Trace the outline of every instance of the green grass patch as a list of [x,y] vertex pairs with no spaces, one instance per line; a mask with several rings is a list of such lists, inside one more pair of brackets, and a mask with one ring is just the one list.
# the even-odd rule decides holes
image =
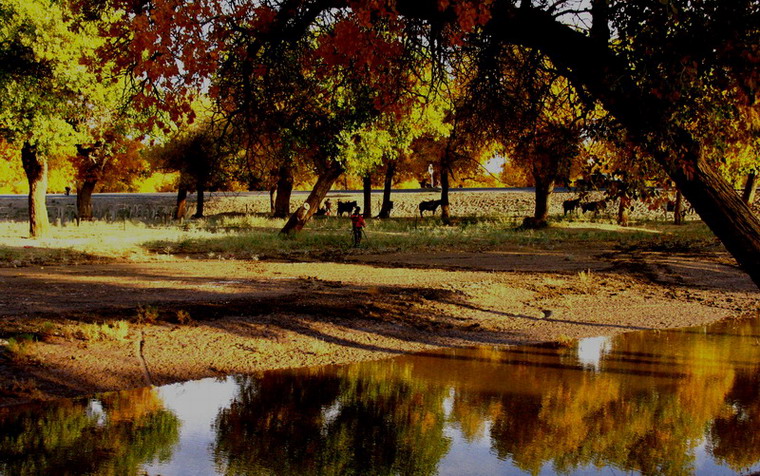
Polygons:
[[99,262],[161,260],[173,255],[191,255],[203,258],[244,259],[271,258],[295,259],[308,258],[326,259],[357,252],[387,253],[425,251],[461,251],[465,252],[529,247],[543,249],[554,249],[582,244],[597,247],[616,247],[623,250],[633,249],[689,252],[717,249],[721,246],[708,228],[699,221],[677,226],[662,222],[646,222],[637,227],[622,227],[606,222],[592,222],[554,218],[547,229],[535,230],[518,229],[521,217],[505,216],[475,216],[453,217],[451,225],[444,225],[438,217],[413,218],[407,217],[368,220],[366,235],[359,250],[353,249],[349,219],[345,217],[313,218],[301,232],[293,236],[279,235],[285,220],[256,215],[227,214],[176,224],[151,226],[137,222],[108,223],[102,222],[84,222],[79,226],[54,227],[50,237],[36,240],[25,239],[19,224],[0,224],[0,266],[63,265]]

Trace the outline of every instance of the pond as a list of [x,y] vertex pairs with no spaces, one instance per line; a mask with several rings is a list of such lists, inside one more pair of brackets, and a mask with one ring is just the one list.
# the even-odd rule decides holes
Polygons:
[[483,348],[443,351],[354,365],[267,372],[253,376],[237,376],[105,394],[90,398],[0,409],[0,475],[101,475],[404,474],[710,474],[748,474],[760,470],[760,320],[725,321],[706,328],[631,333],[610,338],[593,338],[566,345],[531,345],[507,349]]

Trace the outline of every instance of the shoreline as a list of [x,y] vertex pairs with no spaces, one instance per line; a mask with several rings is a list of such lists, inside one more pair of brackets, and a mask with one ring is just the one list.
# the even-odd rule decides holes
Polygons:
[[[175,259],[168,262],[16,268],[0,268],[0,279],[7,291],[0,299],[0,339],[33,332],[38,339],[21,354],[0,353],[0,407],[31,401],[82,396],[107,391],[287,368],[349,363],[444,347],[491,345],[501,346],[554,341],[569,343],[580,338],[640,330],[695,326],[757,313],[760,294],[749,279],[721,253],[704,256],[650,253],[637,255],[634,260],[641,272],[632,271],[630,257],[601,250],[573,250],[571,261],[544,250],[527,256],[524,250],[471,253],[448,252],[353,256],[343,262],[293,262],[190,260]],[[127,329],[115,337],[92,335],[115,328],[120,321]]]

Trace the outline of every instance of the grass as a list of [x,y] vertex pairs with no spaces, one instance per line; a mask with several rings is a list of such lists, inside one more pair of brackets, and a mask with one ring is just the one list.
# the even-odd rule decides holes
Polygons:
[[26,234],[26,223],[0,223],[0,266],[67,265],[121,261],[150,261],[171,259],[171,255],[191,255],[215,259],[243,259],[303,257],[328,257],[366,251],[380,253],[443,250],[478,251],[503,248],[528,247],[551,249],[566,245],[591,243],[606,244],[623,249],[637,249],[688,252],[699,252],[719,246],[714,236],[700,221],[677,227],[659,222],[649,222],[640,227],[619,227],[609,223],[556,219],[548,228],[540,230],[517,230],[517,218],[504,216],[455,217],[451,226],[444,226],[438,218],[398,218],[368,221],[367,236],[358,252],[352,247],[349,222],[347,218],[332,217],[313,219],[301,233],[291,237],[279,235],[283,220],[251,215],[223,215],[171,225],[150,226],[139,222],[84,222],[78,227],[72,224],[54,227],[50,237],[34,240],[22,237]]
[[11,359],[15,361],[20,361],[27,360],[32,355],[34,346],[36,341],[33,335],[29,334],[22,334],[9,338],[6,345],[6,349],[9,354]]
[[101,341],[105,340],[122,341],[126,339],[129,333],[129,324],[125,321],[122,320],[110,323],[81,323],[77,332],[77,337],[87,341]]
[[589,292],[592,284],[593,278],[592,270],[588,269],[589,270],[578,272],[579,283],[581,288],[587,293]]

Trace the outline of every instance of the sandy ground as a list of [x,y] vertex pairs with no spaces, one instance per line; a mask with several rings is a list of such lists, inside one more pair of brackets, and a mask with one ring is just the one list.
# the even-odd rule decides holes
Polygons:
[[[725,253],[686,255],[563,248],[554,250],[516,249],[497,252],[375,255],[351,254],[340,262],[284,262],[175,259],[167,262],[0,269],[0,407],[28,400],[70,396],[269,369],[351,362],[446,346],[499,345],[570,339],[639,330],[689,326],[745,315],[759,315],[760,291]],[[122,340],[96,340],[82,338],[83,324],[120,321],[129,320],[129,334]],[[8,351],[8,338],[31,331],[41,340],[14,354]],[[137,323],[138,306],[151,306],[159,312],[155,323]],[[188,312],[191,322],[177,323],[177,311]]]

